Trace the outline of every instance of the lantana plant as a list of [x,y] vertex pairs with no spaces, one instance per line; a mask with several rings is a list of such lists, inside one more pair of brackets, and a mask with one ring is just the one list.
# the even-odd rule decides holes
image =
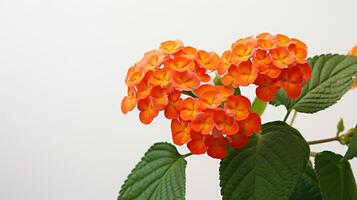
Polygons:
[[[335,137],[307,142],[293,125],[297,113],[315,113],[333,105],[350,89],[357,86],[357,45],[347,55],[327,54],[307,58],[307,45],[298,39],[279,34],[263,33],[238,40],[220,56],[216,52],[203,50],[184,45],[179,39],[162,42],[159,48],[146,52],[142,59],[129,68],[125,80],[128,90],[121,104],[122,113],[126,114],[136,108],[139,110],[139,119],[144,124],[150,124],[161,110],[170,122],[173,145],[165,142],[156,143],[147,151],[142,159],[135,167],[122,186],[118,196],[118,200],[144,200],[148,199],[177,200],[185,199],[185,182],[186,160],[187,156],[206,154],[214,159],[221,159],[219,171],[222,199],[264,199],[268,200],[293,199],[357,200],[356,183],[348,160],[357,156],[357,127],[345,128],[342,119],[337,124],[337,133]],[[285,106],[287,113],[282,121],[269,122],[262,124],[261,117],[268,103],[274,106]],[[311,152],[308,146],[331,141],[338,141],[343,145],[348,145],[348,150],[344,156],[329,151]],[[255,87],[256,98],[252,102],[241,92],[240,88],[249,86]],[[187,146],[188,152],[180,154],[174,145]]]

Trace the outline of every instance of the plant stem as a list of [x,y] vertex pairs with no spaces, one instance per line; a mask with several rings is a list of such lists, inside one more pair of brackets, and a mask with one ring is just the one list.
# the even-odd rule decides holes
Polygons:
[[190,153],[186,153],[188,154],[181,155],[185,158],[188,157],[194,154]]
[[285,122],[286,122],[291,112],[291,110],[288,110],[288,111],[285,116],[283,120]]
[[293,116],[290,122],[290,126],[293,126],[295,120],[297,116],[297,112],[298,111],[294,110]]
[[307,143],[310,145],[325,143],[333,141],[339,141],[340,139],[340,137],[330,137],[332,138],[327,138],[318,140],[308,141]]
[[312,157],[316,157],[317,153],[315,152],[310,152],[310,156]]
[[198,98],[197,97],[192,91],[182,91],[182,95],[183,94],[190,96],[194,98]]

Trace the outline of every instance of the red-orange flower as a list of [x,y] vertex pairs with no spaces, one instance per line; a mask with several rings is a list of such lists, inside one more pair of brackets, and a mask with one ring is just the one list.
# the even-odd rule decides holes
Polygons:
[[239,129],[239,127],[234,118],[230,116],[228,116],[224,110],[216,110],[214,113],[213,119],[217,129],[221,131],[227,135],[233,135],[237,133]]
[[155,110],[155,109],[152,104],[150,96],[149,98],[139,100],[138,103],[138,108],[140,112],[139,116],[140,120],[143,124],[150,124],[154,118],[158,115],[158,110]]
[[195,131],[197,132],[201,132],[204,135],[209,135],[211,132],[214,126],[214,124],[212,112],[200,112],[196,117],[190,124],[191,128]]
[[270,76],[263,75],[259,75],[255,82],[255,83],[258,87],[256,89],[256,93],[257,97],[264,101],[268,102],[273,100],[275,94],[280,88],[280,84],[278,80],[279,79],[275,79],[268,77]]
[[272,62],[276,67],[281,68],[286,68],[291,64],[294,62],[294,58],[292,54],[292,52],[291,54],[288,47],[280,46],[276,47],[278,48],[273,49],[270,51],[270,55],[272,59]]
[[200,104],[198,99],[194,99],[190,97],[180,101],[177,106],[177,110],[179,110],[181,118],[186,121],[194,120],[196,117],[200,112]]
[[228,73],[222,77],[222,83],[225,85],[231,85],[236,88],[236,87],[243,86],[247,86],[252,83],[253,83],[256,78],[258,75],[258,69],[254,66],[252,66],[250,62],[246,61],[241,63],[237,66],[233,65],[229,68]]
[[254,133],[256,133],[260,131],[261,129],[261,120],[258,114],[254,113],[250,113],[248,117],[245,120],[237,122],[239,123],[240,131],[241,134],[246,134],[244,135],[250,136]]
[[207,146],[207,154],[212,157],[214,158],[221,159],[225,157],[227,153],[226,145],[229,143],[228,139],[224,137],[220,131],[216,129],[215,129],[212,135],[208,135],[205,141],[205,145]]
[[171,41],[166,41],[161,43],[160,48],[161,51],[162,49],[162,52],[169,54],[173,54],[177,52],[183,48],[183,44],[182,41],[178,40],[169,40]]
[[303,75],[299,69],[300,68],[294,67],[292,68],[288,68],[288,69],[283,71],[281,75],[279,77],[281,84],[282,88],[286,91],[289,98],[294,99],[295,99],[300,96],[302,88],[303,79]]
[[191,135],[190,137],[191,129],[187,122],[185,121],[181,121],[174,119],[171,122],[171,129],[172,133],[173,141],[176,145],[181,145],[185,144],[191,140]]
[[245,97],[241,95],[235,96],[231,95],[233,96],[228,97],[224,107],[227,113],[228,114],[234,117],[237,121],[241,121],[245,119],[249,116],[249,112],[251,108],[251,104],[248,98]]
[[206,145],[205,144],[205,140],[207,136],[205,136],[198,132],[191,130],[191,142],[190,140],[187,144],[188,149],[194,154],[201,154],[206,153],[207,149]]
[[172,84],[177,90],[184,91],[190,91],[195,89],[199,87],[200,81],[197,75],[194,73],[190,71],[185,71],[181,72],[177,71],[174,71],[171,76],[171,80]]
[[216,52],[207,52],[203,50],[199,50],[201,51],[198,51],[198,56],[197,61],[200,65],[202,67],[208,70],[215,70],[217,68],[217,64],[220,58],[219,57]]

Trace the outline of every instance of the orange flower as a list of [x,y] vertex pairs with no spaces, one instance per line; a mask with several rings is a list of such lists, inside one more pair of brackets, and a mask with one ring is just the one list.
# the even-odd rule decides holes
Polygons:
[[217,129],[221,131],[227,135],[233,135],[237,133],[239,129],[239,127],[234,118],[227,115],[225,111],[220,109],[220,110],[215,111],[213,118],[214,121]]
[[171,76],[171,80],[172,84],[177,90],[184,91],[190,91],[195,89],[199,87],[200,81],[196,74],[190,71],[185,71],[181,72],[177,71],[174,71]]
[[126,114],[130,111],[131,111],[135,108],[137,101],[135,97],[135,89],[131,87],[129,87],[128,90],[128,95],[124,97],[121,103],[121,109],[124,114]]
[[131,67],[130,67],[127,74],[125,81],[128,87],[132,87],[135,86],[140,83],[143,78],[144,78],[145,74],[146,73],[142,70],[136,65]]
[[168,103],[166,107],[165,108],[164,114],[167,119],[177,119],[179,116],[179,111],[177,109],[178,103],[180,99],[181,92],[176,90],[173,91],[173,92],[168,95]]
[[194,71],[196,75],[197,75],[201,82],[206,82],[210,81],[211,77],[206,73],[206,69],[203,68],[198,65],[197,64]]
[[233,96],[228,97],[224,107],[228,115],[233,116],[237,121],[241,121],[245,119],[249,116],[249,112],[251,108],[251,104],[248,98],[245,97],[241,95],[236,96],[232,95]]
[[150,94],[152,86],[151,87],[148,83],[148,79],[147,77],[151,76],[149,75],[148,75],[136,86],[137,90],[136,97],[138,99],[143,99],[147,98]]
[[187,122],[185,121],[181,121],[174,119],[171,122],[171,127],[173,142],[177,145],[181,145],[185,144],[191,140],[191,135],[190,137],[191,129]]
[[177,110],[181,111],[180,112],[180,116],[184,121],[194,120],[196,117],[200,112],[200,104],[198,99],[194,99],[190,97],[180,101],[177,106]]
[[197,132],[201,132],[204,135],[209,135],[211,132],[214,126],[213,115],[212,117],[212,112],[206,111],[208,112],[203,112],[198,114],[194,120],[190,123],[191,128],[195,131]]
[[277,48],[273,49],[270,51],[270,55],[272,59],[272,63],[277,67],[282,69],[287,67],[294,62],[294,58],[292,54],[290,52],[288,48],[289,47],[279,46]]
[[259,115],[255,113],[250,113],[248,117],[245,120],[241,121],[238,122],[240,128],[240,132],[248,136],[250,136],[254,133],[256,133],[260,131],[261,127],[261,120]]
[[277,34],[275,37],[276,40],[279,46],[289,46],[291,43],[292,42],[288,36],[281,34]]
[[232,60],[233,54],[231,51],[225,51],[222,55],[218,63],[217,70],[218,74],[222,75],[223,74],[227,71],[232,64]]
[[149,84],[153,85],[154,86],[158,86],[165,87],[169,85],[170,83],[171,73],[170,69],[166,68],[161,68],[163,69],[158,69],[151,74],[148,79]]
[[300,96],[302,88],[303,79],[303,75],[300,70],[296,67],[292,67],[294,68],[289,68],[283,71],[281,75],[279,77],[281,84],[282,88],[286,91],[289,98],[294,99],[295,99]]
[[248,141],[248,139],[249,139],[247,135],[243,134],[236,134],[228,137],[230,140],[230,144],[232,148],[243,148]]
[[178,51],[175,55],[175,57],[181,57],[191,60],[195,60],[197,57],[197,49],[189,46],[185,46],[187,47],[183,47],[182,50]]
[[140,112],[139,115],[140,121],[144,124],[150,124],[154,118],[158,115],[158,111],[156,110],[155,109],[152,104],[151,99],[149,96],[148,98],[139,100],[137,105]]
[[183,48],[183,44],[182,41],[178,40],[170,40],[168,41],[162,42],[160,46],[160,51],[161,49],[164,53],[169,54],[173,54],[177,52]]
[[269,50],[275,48],[277,43],[275,39],[271,34],[267,33],[262,33],[257,36],[257,43],[259,47],[265,50]]
[[205,142],[206,136],[205,136],[198,132],[191,130],[191,142],[190,140],[187,144],[188,149],[194,154],[201,154],[206,153],[207,149]]
[[187,70],[192,71],[195,69],[195,65],[194,61],[188,59],[183,57],[179,57],[172,60],[170,60],[166,63],[166,67],[168,67],[174,70],[182,72]]
[[228,143],[229,142],[227,138],[223,137],[223,135],[216,129],[215,129],[213,134],[206,137],[205,143],[207,147],[207,154],[213,158],[220,159],[224,158],[227,154],[227,151],[226,146]]
[[221,103],[227,99],[228,97],[234,93],[233,89],[229,88],[225,86],[216,86],[205,84],[206,85],[202,85],[195,91],[197,96],[200,98],[200,102],[202,106],[203,109],[210,108],[216,108],[221,105]]
[[247,86],[252,83],[253,83],[256,78],[258,75],[258,70],[256,67],[252,66],[250,62],[246,61],[248,62],[243,62],[238,66],[232,65],[229,69],[227,74],[223,76],[221,82],[225,85],[231,85],[235,88],[239,87],[240,86]]
[[152,102],[153,108],[156,110],[164,110],[168,103],[168,98],[164,90],[164,89],[159,86],[156,86],[152,88],[150,94]]
[[145,53],[144,57],[141,62],[142,62],[141,64],[143,67],[144,71],[153,70],[162,65],[162,64],[166,58],[166,56],[162,51],[156,50],[152,50],[146,53]]
[[255,52],[255,42],[252,41],[254,40],[247,40],[239,42],[238,42],[232,45],[232,52],[234,56],[232,57],[232,61],[235,65],[239,65],[242,62],[247,61],[252,57]]
[[255,83],[258,87],[256,89],[256,94],[258,98],[264,101],[268,102],[273,100],[274,98],[275,93],[280,89],[280,85],[278,79],[274,79],[269,77],[265,75],[259,75],[255,82]]
[[199,50],[198,53],[197,61],[201,67],[202,67],[208,70],[216,70],[219,59],[220,59],[218,55],[214,52],[207,52],[203,50]]

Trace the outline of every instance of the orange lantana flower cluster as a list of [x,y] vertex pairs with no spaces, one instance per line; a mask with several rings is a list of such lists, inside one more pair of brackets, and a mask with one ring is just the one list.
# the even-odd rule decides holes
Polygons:
[[217,70],[219,74],[223,76],[221,81],[225,85],[232,85],[233,87],[246,86],[253,84],[257,85],[256,94],[261,100],[268,102],[274,99],[274,95],[281,87],[286,91],[289,98],[294,99],[300,96],[302,87],[306,81],[310,79],[311,75],[311,69],[307,62],[307,47],[304,43],[297,39],[288,37],[282,34],[272,35],[268,33],[263,33],[253,37],[249,37],[244,39],[240,39],[231,45],[231,49],[223,53],[220,64]]
[[[357,56],[357,45],[353,47],[351,51],[348,52],[348,55]],[[353,85],[353,88],[356,88],[357,86],[357,77]]]
[[[139,116],[141,123],[148,124],[162,111],[167,119],[171,120],[171,129],[173,141],[176,145],[186,145],[193,154],[202,154],[206,153],[213,158],[223,158],[227,152],[226,146],[229,145],[234,148],[242,148],[247,142],[249,137],[261,130],[261,120],[259,115],[251,112],[251,101],[243,95],[234,94],[235,88],[252,84],[258,85],[257,96],[263,100],[268,101],[272,100],[275,92],[282,86],[290,98],[296,98],[300,93],[302,85],[310,76],[311,71],[306,62],[306,45],[300,41],[281,35],[260,34],[259,36],[239,40],[232,45],[232,49],[223,53],[221,57],[216,52],[209,52],[185,45],[179,40],[162,42],[159,49],[148,51],[142,59],[129,69],[125,81],[128,87],[128,94],[122,99],[121,110],[125,114],[137,107],[140,112]],[[210,84],[210,71],[222,76],[221,80],[223,85]]]

